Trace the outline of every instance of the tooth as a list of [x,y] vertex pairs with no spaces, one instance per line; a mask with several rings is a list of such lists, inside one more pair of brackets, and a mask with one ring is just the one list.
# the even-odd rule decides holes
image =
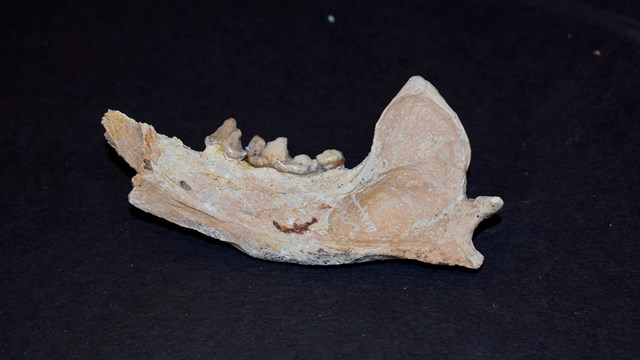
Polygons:
[[251,139],[250,143],[246,146],[247,156],[247,160],[252,166],[256,167],[260,167],[269,166],[266,160],[262,157],[262,153],[265,148],[265,140],[261,137],[256,135]]
[[295,156],[292,160],[292,162],[298,164],[309,167],[310,169],[314,167],[313,166],[317,167],[317,161],[311,159],[308,155],[304,154],[302,154]]
[[284,165],[284,172],[302,175],[308,174],[316,172],[318,168],[318,164],[316,160],[312,160],[308,155],[302,154],[296,156]]
[[339,151],[334,149],[329,149],[331,150],[326,150],[320,154],[315,157],[318,163],[323,170],[328,170],[338,168],[344,168],[344,158],[343,153]]
[[264,149],[261,154],[262,158],[267,162],[268,166],[275,168],[278,170],[283,171],[283,165],[288,162],[290,158],[287,147],[287,138],[283,137],[279,137],[274,140],[267,143]]
[[241,140],[240,140],[242,133],[237,127],[235,118],[228,118],[212,135],[205,137],[205,144],[207,148],[211,147],[217,144],[222,146],[225,153],[229,158],[236,159],[243,159],[246,154],[242,147]]

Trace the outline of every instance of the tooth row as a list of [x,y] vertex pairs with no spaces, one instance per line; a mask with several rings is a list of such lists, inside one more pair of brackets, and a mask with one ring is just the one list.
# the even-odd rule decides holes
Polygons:
[[339,151],[334,149],[326,150],[312,159],[307,155],[301,154],[291,158],[287,148],[287,138],[279,137],[267,143],[262,137],[255,135],[244,150],[240,140],[242,133],[238,128],[235,119],[229,118],[211,135],[205,138],[205,144],[207,148],[217,145],[221,145],[227,157],[238,160],[246,159],[248,163],[255,167],[270,167],[282,172],[303,175],[340,168],[344,168],[344,155]]

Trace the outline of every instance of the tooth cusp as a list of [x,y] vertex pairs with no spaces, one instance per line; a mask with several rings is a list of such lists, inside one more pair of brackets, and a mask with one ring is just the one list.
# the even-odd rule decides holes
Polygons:
[[232,159],[240,160],[244,158],[246,154],[245,150],[243,150],[241,142],[241,131],[237,127],[236,120],[233,118],[229,118],[212,134],[205,138],[205,144],[207,148],[217,145],[222,146],[226,156]]

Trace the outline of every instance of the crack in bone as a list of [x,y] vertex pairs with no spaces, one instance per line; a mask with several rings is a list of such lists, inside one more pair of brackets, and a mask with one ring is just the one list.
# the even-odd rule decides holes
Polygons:
[[362,216],[367,223],[366,231],[371,232],[377,231],[377,229],[375,225],[371,219],[369,217],[366,211],[355,197],[355,194],[351,193],[351,198],[353,202],[356,206],[360,212]]

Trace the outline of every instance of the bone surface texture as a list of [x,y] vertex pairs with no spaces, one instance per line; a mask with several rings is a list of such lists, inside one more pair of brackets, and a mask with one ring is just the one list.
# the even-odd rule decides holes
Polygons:
[[267,142],[256,135],[246,147],[242,148],[241,135],[234,119],[227,119],[219,129],[205,139],[206,149],[200,153],[184,146],[180,140],[157,133],[151,125],[136,122],[121,112],[109,110],[103,118],[106,139],[136,172],[129,200],[136,207],[172,222],[229,243],[251,256],[269,260],[302,264],[331,265],[386,259],[411,259],[427,263],[479,268],[484,257],[475,248],[472,242],[473,231],[479,223],[499,210],[503,204],[501,198],[481,196],[474,199],[466,198],[466,173],[470,160],[470,148],[467,136],[456,114],[431,84],[417,75],[410,79],[383,112],[377,124],[370,153],[362,163],[351,169],[344,169],[344,155],[331,148],[313,158],[304,154],[289,156],[286,137]]

